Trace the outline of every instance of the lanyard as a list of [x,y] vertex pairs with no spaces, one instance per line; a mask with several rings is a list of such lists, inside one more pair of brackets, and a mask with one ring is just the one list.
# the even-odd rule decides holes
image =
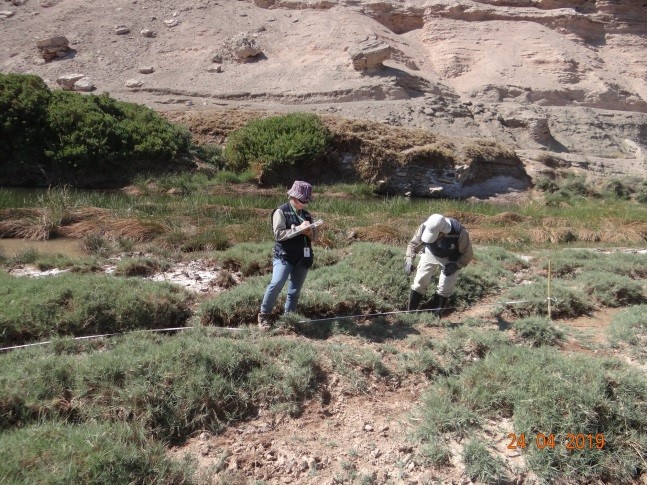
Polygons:
[[[290,208],[291,206],[292,211],[297,218],[301,223],[305,221],[305,219],[300,216],[297,212],[294,206],[290,203]],[[308,240],[307,236],[303,235],[304,241],[304,245],[307,246],[308,244]]]

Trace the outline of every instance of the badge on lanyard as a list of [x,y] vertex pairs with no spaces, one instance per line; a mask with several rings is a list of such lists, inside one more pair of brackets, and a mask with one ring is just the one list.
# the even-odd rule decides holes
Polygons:
[[309,258],[310,256],[310,248],[308,247],[304,247],[304,256],[305,258]]

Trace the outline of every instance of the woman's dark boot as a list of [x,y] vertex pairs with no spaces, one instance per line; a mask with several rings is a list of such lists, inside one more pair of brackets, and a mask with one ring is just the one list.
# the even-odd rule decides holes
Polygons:
[[407,311],[417,310],[421,301],[423,297],[423,295],[415,290],[411,290],[410,293]]

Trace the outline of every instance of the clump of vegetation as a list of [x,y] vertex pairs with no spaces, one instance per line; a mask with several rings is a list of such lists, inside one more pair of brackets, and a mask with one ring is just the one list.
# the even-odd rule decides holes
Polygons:
[[119,332],[131,330],[182,326],[191,314],[188,304],[188,296],[184,291],[172,285],[133,279],[112,278],[103,276],[66,274],[51,278],[25,279],[0,273],[0,285],[6,290],[0,293],[0,305],[3,309],[0,319],[0,342],[4,345],[15,345],[58,336],[77,336]]
[[[643,462],[642,445],[647,439],[647,415],[644,411],[644,403],[647,397],[647,383],[644,376],[619,361],[588,357],[563,355],[551,347],[530,348],[510,346],[502,346],[491,351],[481,360],[465,368],[462,373],[437,382],[424,397],[419,416],[421,420],[418,436],[424,444],[438,443],[446,432],[458,438],[488,418],[507,416],[511,418],[516,436],[524,435],[525,445],[514,444],[526,457],[528,468],[542,480],[599,480],[617,483],[629,482],[640,474]],[[554,447],[547,443],[552,435]],[[638,445],[629,447],[628,440]],[[548,439],[539,440],[540,433]]]
[[643,359],[647,354],[645,350],[647,341],[647,305],[636,305],[627,308],[614,316],[608,329],[611,343],[616,346],[622,341],[634,347],[636,351],[642,352]]
[[321,159],[325,152],[330,148],[331,136],[329,131],[316,115],[304,113],[295,113],[286,115],[269,117],[250,121],[247,125],[231,134],[226,145],[224,153],[229,167],[237,173],[251,168],[260,176],[267,178],[277,177],[280,172],[288,168],[305,168],[306,162],[311,172],[313,162]]
[[0,475],[5,483],[81,483],[97,485],[109,483],[191,483],[193,471],[188,462],[178,462],[167,457],[165,449],[161,442],[150,439],[142,428],[124,423],[98,423],[68,424],[56,421],[10,430],[0,433],[0,447],[4,450],[20,450],[20,452],[6,453],[0,463]]
[[583,288],[586,293],[590,295],[601,304],[610,307],[617,307],[640,303],[644,301],[643,286],[638,282],[633,280],[627,276],[610,273],[603,271],[590,271],[582,274],[577,280],[583,284]]
[[505,483],[508,476],[506,469],[505,464],[501,458],[492,455],[489,450],[488,442],[480,438],[471,438],[464,448],[463,455],[466,469],[466,473],[474,482],[489,483]]
[[0,429],[7,430],[41,421],[62,421],[68,423],[84,423],[121,421],[144,429],[148,435],[165,442],[179,443],[198,430],[218,431],[229,422],[250,416],[261,406],[290,406],[295,413],[305,398],[312,395],[319,383],[316,353],[310,344],[271,339],[253,341],[209,335],[201,331],[188,330],[171,338],[148,334],[132,334],[106,342],[102,351],[95,351],[89,346],[81,347],[78,354],[70,353],[52,354],[48,348],[29,349],[20,353],[0,354]]
[[546,177],[540,178],[535,182],[535,187],[546,193],[545,200],[548,205],[558,205],[561,203],[571,204],[583,197],[600,197],[599,192],[594,188],[592,183],[583,176],[568,173],[563,178],[551,179]]
[[509,345],[508,337],[504,334],[498,331],[492,331],[482,330],[475,328],[460,327],[449,332],[446,338],[435,345],[438,353],[442,360],[442,370],[445,375],[458,374],[467,366],[476,361],[481,359],[494,349]]
[[106,94],[90,96],[64,91],[50,91],[38,76],[0,73],[0,134],[0,182],[9,185],[45,185],[70,183],[77,186],[92,186],[122,183],[139,171],[160,172],[177,169],[190,147],[189,132],[171,124],[152,110],[140,105],[113,100]]
[[445,439],[445,435],[449,433],[457,437],[464,437],[473,429],[480,424],[481,419],[479,415],[464,404],[456,400],[452,386],[453,380],[445,378],[439,380],[434,387],[434,392],[428,392],[423,395],[421,404],[415,414],[416,420],[416,431],[415,435],[422,443],[421,452],[432,464],[439,465],[450,464],[451,452]]
[[[548,285],[546,279],[540,279],[527,285],[517,286],[507,291],[503,296],[503,300],[513,302],[506,306],[495,309],[495,313],[499,315],[506,311],[517,317],[548,316]],[[563,281],[553,280],[551,287],[551,316],[555,318],[572,318],[586,314],[593,308],[587,296],[582,291],[569,287]]]
[[170,267],[169,263],[158,259],[144,258],[127,258],[118,262],[115,272],[116,276],[141,277],[147,277],[161,271],[166,271]]
[[517,337],[523,341],[528,343],[534,347],[546,345],[559,345],[563,340],[565,336],[564,331],[558,328],[555,324],[544,317],[527,317],[519,320],[514,323],[514,330],[516,331]]

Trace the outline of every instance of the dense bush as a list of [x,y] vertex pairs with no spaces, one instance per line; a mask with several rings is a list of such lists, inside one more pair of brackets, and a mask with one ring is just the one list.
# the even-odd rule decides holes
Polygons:
[[301,113],[294,113],[282,116],[276,116],[254,120],[230,136],[225,149],[225,157],[230,168],[237,172],[251,168],[258,174],[271,174],[289,167],[298,167],[321,157],[329,147],[331,140],[331,134],[316,115]]
[[48,130],[47,119],[47,111],[51,96],[50,92],[45,84],[39,77],[32,75],[6,74],[0,72],[0,181],[15,181],[19,183],[26,183],[33,182],[41,177],[38,169],[44,158],[44,152],[47,140],[51,138]]
[[153,111],[143,106],[113,100],[106,94],[97,96],[61,91],[50,91],[38,77],[13,74],[0,74],[0,123],[2,138],[0,142],[0,182],[13,185],[34,184],[70,183],[80,186],[100,185],[125,181],[136,172],[147,171],[153,172],[172,169],[182,155],[188,153],[190,141],[188,132],[169,123]]

